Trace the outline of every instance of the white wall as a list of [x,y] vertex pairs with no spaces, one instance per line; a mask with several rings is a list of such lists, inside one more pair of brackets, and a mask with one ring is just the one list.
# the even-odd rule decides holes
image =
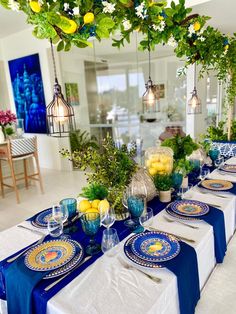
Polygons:
[[[48,41],[44,40],[39,40],[34,37],[30,29],[28,29],[4,38],[0,39],[0,108],[8,108],[15,112],[15,107],[8,65],[8,61],[29,55],[37,53],[39,54],[40,63],[44,89],[46,104],[52,102],[54,81],[52,63],[50,52],[50,45]],[[37,134],[38,138],[39,158],[41,167],[60,170],[71,169],[71,164],[61,158],[59,151],[62,147],[69,148],[69,143],[68,139],[63,139],[53,138],[43,134]],[[58,58],[56,54],[56,60],[58,71],[58,79],[61,79],[60,69],[58,65]],[[30,134],[26,135],[30,137]]]

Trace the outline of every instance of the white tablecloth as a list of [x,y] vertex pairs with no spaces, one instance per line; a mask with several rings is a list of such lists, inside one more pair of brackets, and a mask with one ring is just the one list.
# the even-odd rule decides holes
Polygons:
[[[127,269],[123,267],[118,258],[122,258],[129,263],[123,253],[122,246],[120,244],[119,253],[114,257],[101,256],[94,264],[90,266],[69,284],[48,301],[47,310],[47,314],[70,314],[74,313],[99,314],[114,314],[159,313],[174,314],[179,312],[177,281],[175,275],[166,269],[148,270],[144,270],[153,274],[162,279],[161,283],[156,283],[149,279],[141,273],[133,269]],[[215,266],[214,247],[213,228],[203,221],[195,222],[189,222],[199,227],[199,229],[192,229],[177,222],[169,223],[164,218],[165,213],[163,212],[155,216],[153,226],[161,230],[193,239],[197,242],[191,245],[196,249],[198,262],[200,283],[200,288],[202,289]],[[0,261],[23,247],[32,243],[40,237],[26,230],[15,227],[13,227],[0,233]],[[195,190],[191,194],[191,199],[195,199],[220,205],[225,217],[226,236],[227,242],[233,234],[235,229],[236,212],[235,209],[235,196],[229,195],[225,199],[207,194],[202,194]],[[1,301],[0,309],[1,313],[6,313],[6,302]],[[30,226],[30,222],[23,222],[25,224]]]

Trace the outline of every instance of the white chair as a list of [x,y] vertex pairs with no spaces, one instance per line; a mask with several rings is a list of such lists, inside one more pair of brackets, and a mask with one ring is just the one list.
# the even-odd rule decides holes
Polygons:
[[[19,180],[24,180],[26,189],[28,189],[29,185],[29,181],[30,179],[34,180],[39,181],[41,191],[43,194],[43,187],[39,164],[37,144],[37,139],[35,135],[34,137],[18,139],[8,140],[5,145],[1,146],[0,155],[0,182],[3,199],[4,197],[4,187],[9,187],[14,189],[16,195],[17,203],[20,203],[19,192],[18,193],[17,182]],[[14,168],[14,162],[19,160],[23,160],[24,172],[16,175]],[[28,171],[27,162],[30,158],[34,158],[35,162],[36,170],[33,174],[29,174]],[[7,162],[9,166],[11,175],[6,177],[3,176],[2,167],[2,161]],[[5,183],[5,179],[12,177],[12,185]],[[16,177],[23,174],[23,177]]]

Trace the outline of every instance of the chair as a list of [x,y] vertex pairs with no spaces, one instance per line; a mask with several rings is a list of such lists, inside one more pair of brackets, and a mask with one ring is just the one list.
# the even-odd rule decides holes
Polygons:
[[[37,139],[35,135],[35,137],[10,140],[7,141],[6,145],[1,147],[0,156],[0,183],[2,195],[4,199],[4,187],[9,187],[14,189],[16,195],[17,203],[20,203],[19,192],[17,186],[17,180],[24,180],[26,189],[28,189],[29,185],[29,179],[39,181],[41,192],[44,193],[42,181],[39,164],[37,144]],[[24,172],[19,174],[15,174],[14,162],[19,160],[23,160]],[[36,171],[32,174],[28,173],[27,161],[33,157],[35,161]],[[2,161],[7,162],[10,168],[10,176],[3,176],[2,167]],[[5,183],[5,179],[12,177],[12,185]],[[23,174],[23,177],[16,177]]]

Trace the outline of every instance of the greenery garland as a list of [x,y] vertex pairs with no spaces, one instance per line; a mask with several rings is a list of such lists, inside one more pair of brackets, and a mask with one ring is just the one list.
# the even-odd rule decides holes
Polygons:
[[[166,1],[144,0],[112,0],[108,1],[96,0],[68,0],[64,1],[48,0],[0,0],[0,4],[6,8],[17,11],[23,11],[28,17],[26,22],[35,25],[33,33],[37,38],[44,39],[52,39],[57,46],[58,51],[62,50],[69,51],[72,45],[82,48],[92,45],[90,38],[95,36],[99,41],[105,38],[114,37],[119,32],[120,39],[113,39],[113,46],[119,47],[130,41],[130,35],[135,31],[141,32],[146,37],[140,43],[140,49],[145,50],[150,48],[154,49],[157,44],[167,44],[173,46],[177,57],[187,57],[186,66],[195,62],[202,65],[201,74],[210,70],[216,70],[218,79],[226,83],[227,101],[229,104],[233,104],[236,96],[236,34],[231,36],[223,34],[218,30],[205,24],[210,17],[196,15],[189,15],[192,9],[185,7],[185,0],[179,0],[179,4],[171,3],[171,7],[167,7]],[[150,46],[147,40],[150,39]]]

